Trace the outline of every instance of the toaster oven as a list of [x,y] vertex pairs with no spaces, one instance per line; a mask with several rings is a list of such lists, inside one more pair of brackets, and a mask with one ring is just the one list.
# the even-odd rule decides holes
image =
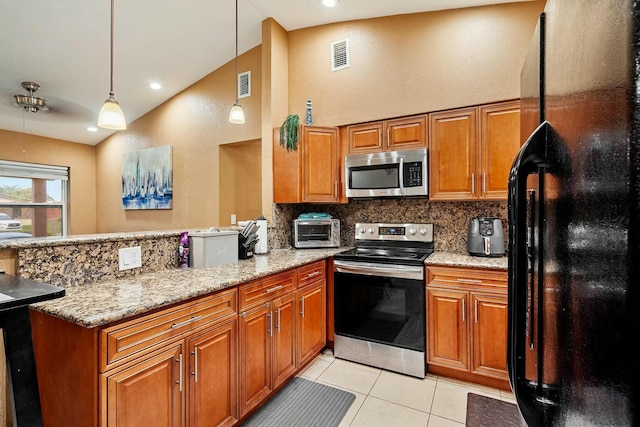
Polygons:
[[307,219],[295,219],[293,222],[293,228],[292,232],[293,238],[293,246],[296,248],[312,248],[335,247],[340,246],[340,222],[338,219],[326,218],[311,218]]

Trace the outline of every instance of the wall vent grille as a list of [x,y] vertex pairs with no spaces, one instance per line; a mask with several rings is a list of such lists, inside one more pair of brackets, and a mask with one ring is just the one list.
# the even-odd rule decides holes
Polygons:
[[238,79],[238,98],[242,98],[247,97],[251,95],[251,71],[240,73],[237,77]]
[[348,38],[343,40],[337,41],[331,44],[331,53],[332,57],[331,60],[332,68],[331,66],[332,71],[336,71],[344,69],[350,67],[349,54],[349,49]]

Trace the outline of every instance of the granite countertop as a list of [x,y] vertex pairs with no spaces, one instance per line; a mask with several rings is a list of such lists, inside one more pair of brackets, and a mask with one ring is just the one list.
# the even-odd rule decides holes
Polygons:
[[41,247],[61,246],[73,244],[83,244],[110,241],[117,241],[125,239],[146,239],[171,236],[180,236],[181,230],[169,230],[165,231],[149,231],[131,232],[109,233],[78,235],[63,237],[35,237],[11,239],[0,239],[0,249],[6,248],[11,249],[36,248]]
[[457,253],[452,252],[436,251],[426,259],[425,265],[438,265],[453,266],[477,268],[486,268],[508,270],[508,256],[496,257],[480,257]]
[[78,286],[67,287],[65,297],[56,300],[31,305],[34,309],[66,320],[88,328],[100,326],[157,309],[172,304],[208,294],[256,279],[329,257],[348,248],[324,249],[276,250],[264,255],[256,255],[250,259],[203,269],[192,268],[163,270],[131,277],[111,280]]

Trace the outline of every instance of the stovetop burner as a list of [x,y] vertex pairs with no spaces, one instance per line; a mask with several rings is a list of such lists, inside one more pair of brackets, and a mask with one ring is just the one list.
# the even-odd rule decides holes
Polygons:
[[359,223],[356,226],[356,248],[334,255],[335,259],[364,262],[389,263],[404,265],[421,265],[433,251],[433,224],[381,224]]

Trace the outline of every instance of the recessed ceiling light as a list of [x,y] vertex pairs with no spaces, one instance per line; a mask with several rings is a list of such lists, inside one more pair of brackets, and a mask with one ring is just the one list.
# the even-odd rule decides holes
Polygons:
[[162,85],[160,83],[152,82],[154,83],[150,83],[149,86],[151,89],[158,90],[162,88]]
[[339,1],[337,0],[322,0],[322,4],[327,7],[334,7],[338,5]]
[[88,126],[86,129],[87,131],[92,132],[97,132],[98,130],[98,128],[94,126]]

